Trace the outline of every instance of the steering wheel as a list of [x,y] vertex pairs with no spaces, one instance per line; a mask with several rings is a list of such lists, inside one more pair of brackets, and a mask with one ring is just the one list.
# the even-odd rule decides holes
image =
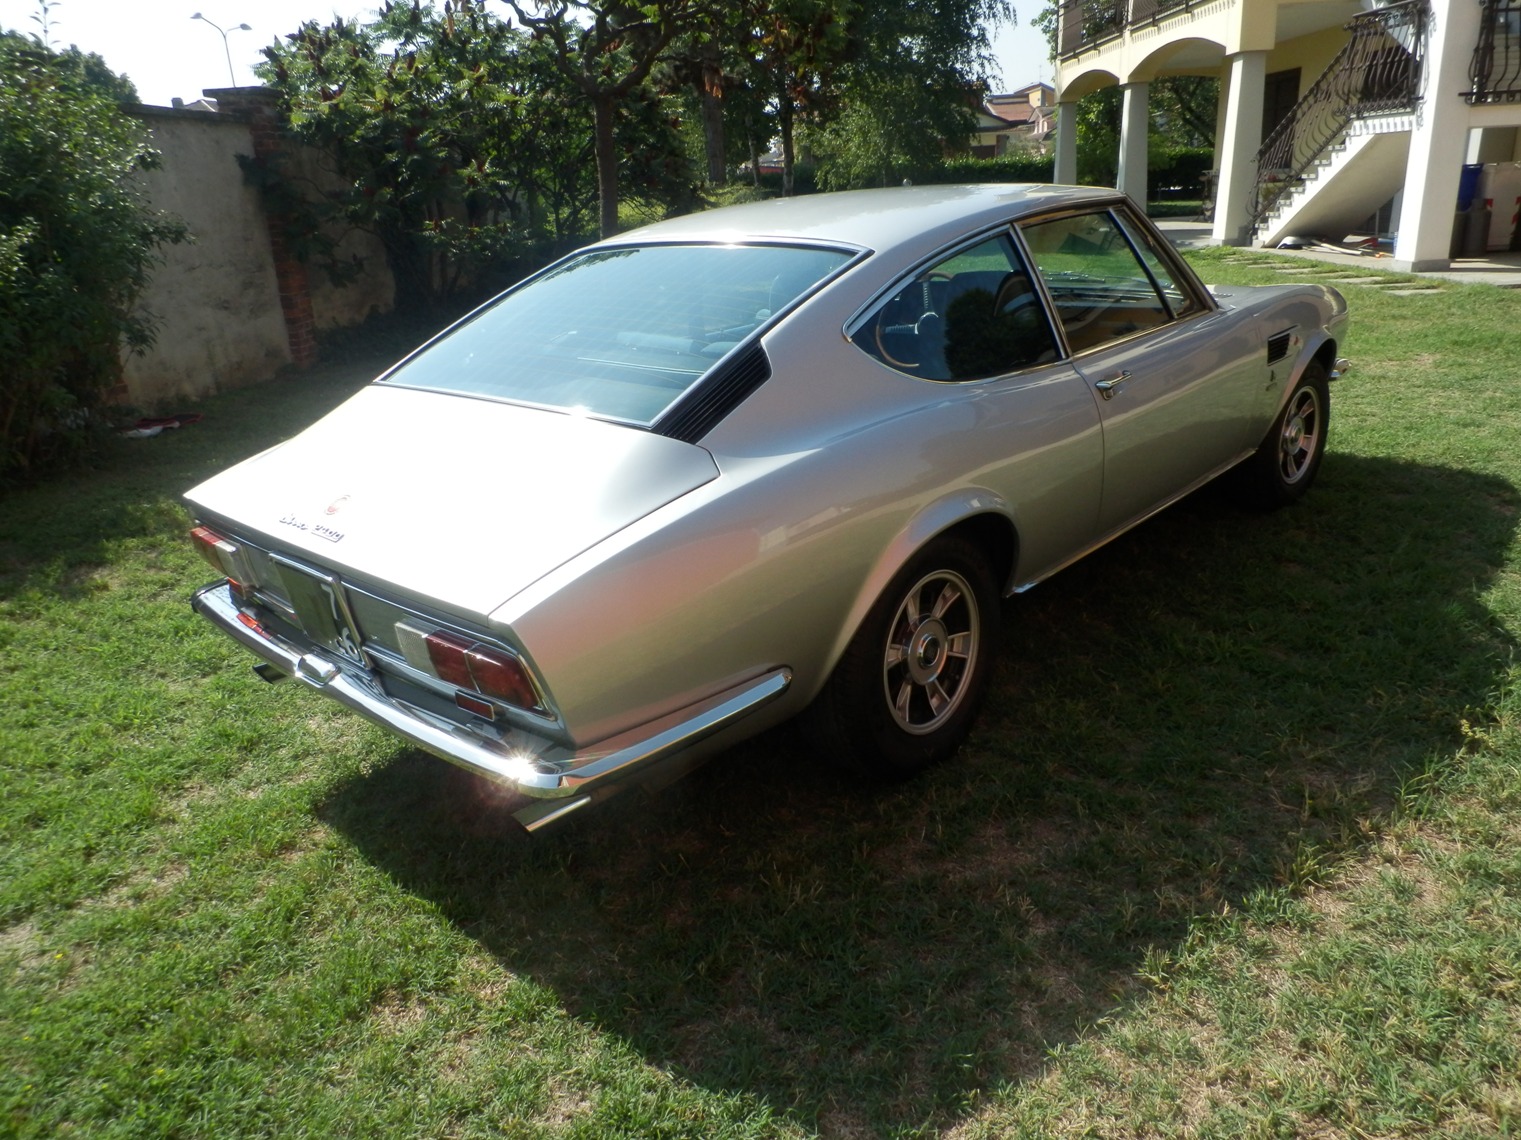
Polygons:
[[911,334],[916,338],[924,335],[935,327],[934,323],[943,319],[934,307],[934,301],[930,285],[932,281],[950,281],[954,275],[942,270],[934,269],[924,274],[919,282],[921,289],[921,312],[912,324],[889,323],[885,320],[892,305],[884,305],[879,312],[874,325],[874,340],[879,354],[884,361],[895,367],[906,370],[920,368],[923,360],[907,361],[898,359],[889,352],[884,343],[884,332],[906,336]]

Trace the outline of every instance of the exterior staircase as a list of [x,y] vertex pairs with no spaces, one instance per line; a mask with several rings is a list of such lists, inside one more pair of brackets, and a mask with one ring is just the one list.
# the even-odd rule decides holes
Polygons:
[[1329,67],[1263,144],[1257,156],[1258,182],[1251,202],[1254,244],[1272,247],[1288,235],[1323,236],[1338,240],[1365,220],[1396,193],[1403,182],[1415,111],[1419,103],[1424,71],[1426,8],[1424,0],[1404,0],[1360,15],[1346,26],[1350,39]]
[[1256,221],[1253,244],[1273,248],[1288,236],[1319,236],[1336,242],[1361,225],[1381,206],[1396,194],[1404,182],[1412,130],[1409,114],[1372,116],[1353,120],[1335,140],[1326,146],[1293,186],[1277,198]]

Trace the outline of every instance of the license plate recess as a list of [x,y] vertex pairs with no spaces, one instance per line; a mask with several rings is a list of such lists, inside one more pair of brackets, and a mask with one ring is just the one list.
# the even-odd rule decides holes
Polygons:
[[307,636],[324,647],[354,662],[368,666],[359,634],[340,578],[278,554],[272,554],[271,558],[290,602]]

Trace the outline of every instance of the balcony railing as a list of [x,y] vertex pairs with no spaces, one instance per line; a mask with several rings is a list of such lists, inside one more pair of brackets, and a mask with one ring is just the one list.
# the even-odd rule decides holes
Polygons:
[[1514,0],[1484,0],[1479,36],[1470,69],[1471,89],[1462,94],[1471,105],[1521,102],[1521,3]]
[[1204,3],[1208,0],[1062,0],[1059,10],[1059,53],[1062,58],[1070,57],[1119,37],[1126,28],[1150,24],[1175,11],[1183,11]]
[[1185,10],[1205,0],[1131,0],[1130,22],[1132,26],[1153,21],[1174,11]]
[[1351,37],[1329,67],[1264,142],[1257,156],[1258,182],[1249,205],[1254,223],[1260,223],[1273,206],[1303,184],[1309,172],[1329,149],[1342,140],[1353,119],[1413,110],[1421,99],[1426,39],[1426,0],[1405,0],[1358,16],[1345,27]]
[[1130,0],[1062,0],[1060,11],[1060,56],[1067,57],[1120,36],[1126,26]]

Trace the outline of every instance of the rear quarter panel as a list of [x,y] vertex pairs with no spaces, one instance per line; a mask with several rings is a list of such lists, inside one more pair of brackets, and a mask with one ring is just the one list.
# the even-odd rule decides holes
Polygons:
[[720,478],[668,505],[534,584],[493,614],[493,620],[510,625],[534,657],[577,743],[592,742],[695,701],[717,689],[780,664],[792,667],[796,679],[776,715],[795,713],[816,694],[863,615],[905,559],[938,531],[974,513],[1005,517],[1021,533],[1022,560],[1057,562],[1092,537],[1101,482],[1102,443],[1092,393],[1069,364],[982,384],[936,384],[901,375],[866,357],[843,337],[838,313],[828,312],[805,334],[776,334],[768,345],[775,375],[705,440],[721,471]]

